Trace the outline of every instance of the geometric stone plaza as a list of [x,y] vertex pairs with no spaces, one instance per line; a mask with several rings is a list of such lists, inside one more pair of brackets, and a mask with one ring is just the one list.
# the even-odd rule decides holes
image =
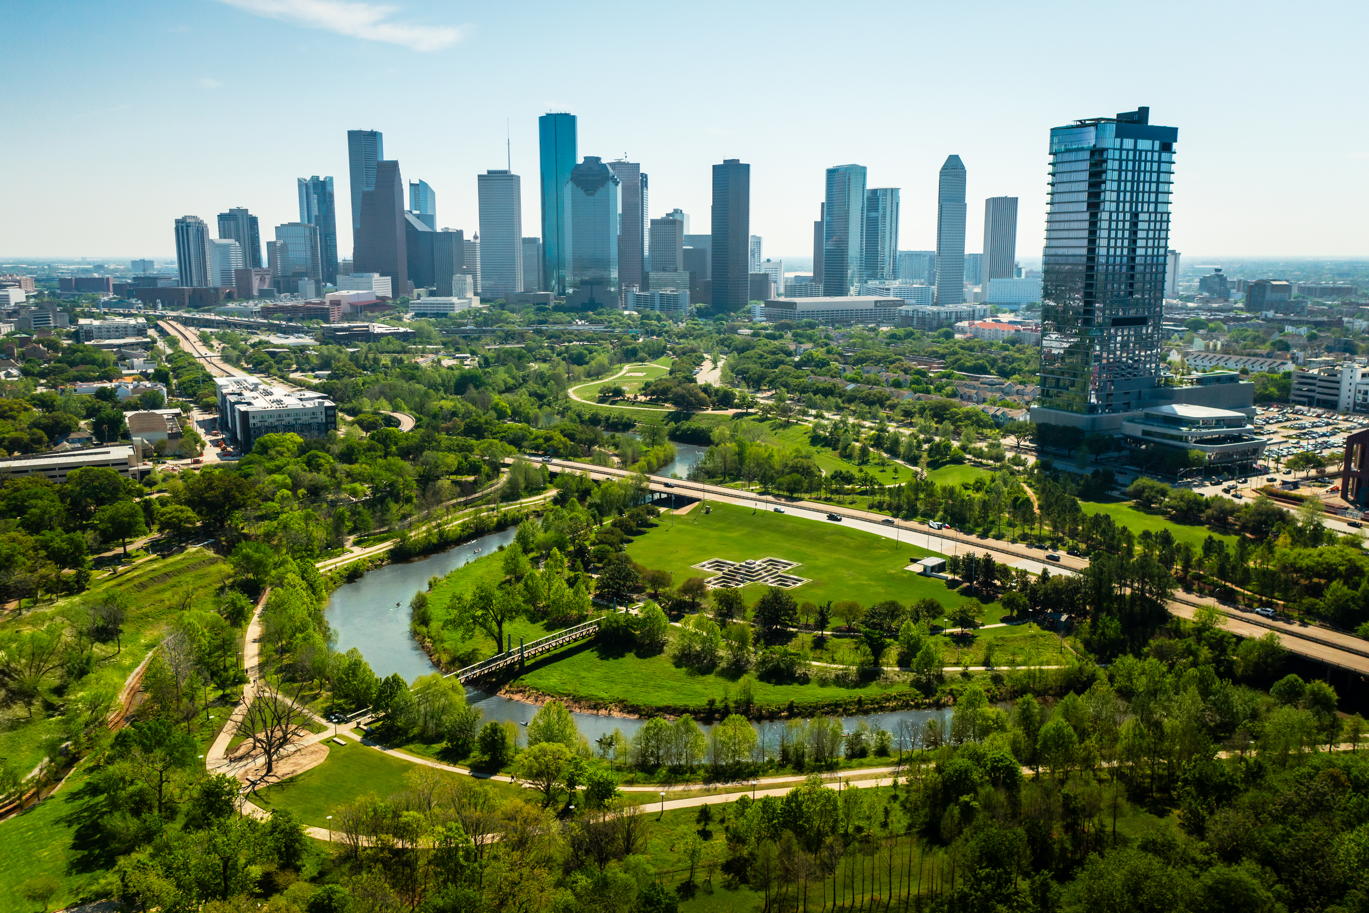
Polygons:
[[802,585],[809,580],[785,572],[799,563],[773,557],[734,562],[714,557],[693,566],[717,574],[705,580],[707,589],[722,588],[736,588],[756,583],[787,589]]

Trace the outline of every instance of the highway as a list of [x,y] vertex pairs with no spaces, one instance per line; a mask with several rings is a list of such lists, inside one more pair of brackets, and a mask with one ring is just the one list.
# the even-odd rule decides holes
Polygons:
[[[793,501],[705,483],[647,475],[649,490],[770,510],[778,507],[783,513],[820,522],[834,522],[825,518],[830,514],[840,517],[846,526],[946,555],[968,552],[988,553],[1001,562],[1038,573],[1043,569],[1056,573],[1077,573],[1088,566],[1087,559],[1059,553],[1057,561],[1045,559],[1045,553],[1028,549],[1023,544],[984,538],[904,520],[895,521],[883,514],[808,501]],[[1359,674],[1369,674],[1369,642],[1341,632],[1266,619],[1207,598],[1178,593],[1167,606],[1172,614],[1191,620],[1199,607],[1212,606],[1223,616],[1223,628],[1243,637],[1260,637],[1272,631],[1278,634],[1285,648],[1295,654]],[[528,457],[555,471],[581,472],[597,479],[623,479],[635,475],[625,470],[565,460]]]
[[209,349],[200,342],[198,335],[180,324],[170,320],[161,320],[157,323],[165,332],[179,340],[181,347],[193,357],[200,361],[211,375],[222,377],[234,376],[243,373],[221,360]]

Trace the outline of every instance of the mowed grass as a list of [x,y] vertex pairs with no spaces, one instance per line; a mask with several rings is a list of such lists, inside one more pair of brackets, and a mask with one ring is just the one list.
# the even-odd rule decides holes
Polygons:
[[79,825],[78,817],[89,801],[81,795],[81,787],[87,782],[88,772],[77,770],[58,793],[21,814],[0,822],[0,913],[36,913],[38,905],[22,898],[20,892],[28,880],[49,877],[55,879],[59,888],[46,909],[61,909],[77,900],[83,890],[90,888],[101,875],[100,864],[84,860],[82,852],[72,844]]
[[[906,603],[929,597],[949,607],[965,601],[937,579],[925,577],[904,569],[910,562],[934,553],[835,523],[807,519],[727,504],[709,503],[709,513],[701,506],[684,515],[665,513],[657,519],[656,526],[627,544],[627,554],[642,567],[670,571],[676,584],[689,577],[712,575],[692,566],[713,557],[734,561],[772,557],[798,562],[789,572],[810,581],[789,591],[797,602],[855,601],[867,606],[887,599]],[[755,583],[741,590],[749,603],[755,603],[765,588]]]
[[1137,535],[1146,530],[1156,534],[1165,529],[1169,530],[1174,539],[1199,549],[1209,534],[1229,544],[1234,544],[1236,538],[1229,534],[1214,532],[1203,526],[1177,523],[1161,516],[1143,511],[1134,506],[1134,502],[1124,501],[1102,502],[1080,501],[1081,510],[1089,514],[1106,514],[1112,517],[1116,524],[1127,528]]
[[[216,592],[230,573],[230,567],[213,553],[197,547],[170,557],[151,560],[115,576],[98,575],[87,592],[6,617],[0,627],[5,632],[39,629],[55,621],[69,622],[79,614],[83,602],[115,591],[126,596],[128,608],[122,636],[122,648],[116,652],[116,644],[95,645],[96,664],[93,673],[71,687],[73,693],[105,690],[117,694],[132,671],[166,635],[173,621],[184,609],[211,608],[216,604]],[[58,731],[58,722],[46,719],[37,708],[31,720],[23,708],[9,708],[0,715],[0,756],[13,769],[26,776],[45,755],[46,742]]]
[[887,460],[881,464],[881,455],[876,452],[871,453],[869,461],[863,465],[847,459],[828,447],[815,445],[810,441],[811,427],[803,424],[752,418],[735,419],[733,430],[736,436],[776,446],[809,453],[818,467],[826,475],[838,470],[844,470],[858,476],[866,471],[881,484],[887,485],[905,482],[912,478],[913,469]]
[[971,484],[980,479],[986,479],[993,475],[991,471],[981,467],[964,464],[947,464],[927,472],[927,478],[941,485],[956,485],[963,486]]
[[[428,592],[433,619],[428,632],[434,639],[434,648],[440,657],[457,662],[482,658],[496,653],[496,640],[479,630],[465,631],[448,607],[455,596],[467,596],[482,585],[497,586],[503,577],[502,552],[495,551],[454,570],[443,578]],[[520,640],[531,641],[551,631],[535,620],[516,618],[505,624],[505,640],[516,645]]]
[[593,400],[601,388],[620,386],[629,395],[637,393],[647,382],[668,375],[672,360],[668,356],[651,363],[634,363],[614,369],[607,378],[579,385],[572,389],[581,398]]

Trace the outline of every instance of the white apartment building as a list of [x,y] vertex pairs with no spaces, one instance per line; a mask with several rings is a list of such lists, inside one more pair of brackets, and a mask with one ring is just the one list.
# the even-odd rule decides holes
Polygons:
[[673,317],[683,317],[687,315],[690,308],[689,292],[687,288],[681,289],[670,289],[652,290],[643,292],[632,290],[626,291],[625,304],[627,309],[639,312],[654,311]]
[[89,342],[93,340],[124,339],[145,335],[148,327],[144,319],[136,317],[110,318],[101,320],[82,318],[78,320],[77,329],[79,339],[83,342]]
[[465,297],[428,296],[423,298],[410,300],[410,315],[416,318],[433,318],[450,317],[454,315],[481,306],[475,298]]
[[872,295],[891,298],[898,298],[909,304],[931,306],[934,302],[935,288],[929,285],[904,281],[863,282],[859,289],[860,295]]
[[1359,412],[1369,412],[1369,366],[1351,362],[1335,366],[1325,366],[1306,370],[1297,368],[1293,372],[1290,400],[1293,404],[1328,409],[1346,413]]
[[264,435],[274,433],[296,433],[306,438],[322,437],[337,428],[335,404],[324,394],[306,390],[288,390],[252,376],[242,375],[215,379],[218,397],[220,428],[246,452]]

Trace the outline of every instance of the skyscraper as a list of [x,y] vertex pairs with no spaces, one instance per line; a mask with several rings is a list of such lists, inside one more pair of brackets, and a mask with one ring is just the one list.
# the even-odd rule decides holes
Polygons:
[[453,277],[470,275],[472,284],[471,291],[474,292],[474,280],[473,271],[467,268],[465,258],[465,243],[464,232],[460,230],[443,229],[431,234],[434,287],[438,296],[452,296],[456,294],[456,281]]
[[753,274],[761,272],[763,241],[762,237],[757,235],[750,235],[748,241],[748,272]]
[[1178,299],[1178,281],[1181,259],[1181,252],[1170,249],[1167,253],[1167,264],[1165,286],[1165,297],[1172,299]]
[[222,288],[235,288],[234,271],[244,267],[244,259],[241,247],[236,240],[229,238],[209,239],[208,266],[208,286]]
[[414,180],[409,182],[409,210],[413,213],[432,230],[437,230],[435,193],[425,180]]
[[255,268],[262,267],[262,259],[258,219],[245,208],[235,207],[217,215],[219,238],[237,241],[244,261],[241,266]]
[[937,301],[939,305],[960,304],[964,302],[965,243],[966,223],[966,170],[958,155],[949,155],[939,173],[938,193],[936,271]]
[[852,286],[861,282],[864,265],[863,241],[865,225],[866,183],[866,167],[859,165],[849,164],[827,168],[825,182],[823,272],[821,279],[824,296],[845,296],[850,294]]
[[185,287],[209,287],[209,234],[207,224],[197,216],[187,215],[175,220],[176,252],[180,286]]
[[437,283],[436,258],[435,242],[437,233],[413,211],[405,211],[404,218],[405,255],[408,278],[415,289],[436,287]]
[[639,289],[645,288],[645,260],[648,240],[646,236],[646,218],[648,199],[648,176],[642,172],[639,164],[623,160],[608,162],[608,166],[619,180],[621,223],[619,238],[619,281],[622,288],[635,287]]
[[621,216],[619,180],[610,168],[597,156],[587,156],[571,172],[564,194],[563,236],[566,251],[565,282],[567,290],[590,289],[591,296],[617,290],[619,286],[618,235]]
[[863,278],[867,280],[891,280],[896,276],[897,265],[900,192],[898,188],[873,188],[866,191],[865,217],[863,245],[864,249]]
[[398,161],[382,160],[377,163],[374,187],[363,194],[360,203],[360,223],[356,240],[353,271],[360,273],[374,272],[391,278],[392,292],[396,298],[409,294],[403,185]]
[[523,261],[523,291],[545,291],[546,288],[542,273],[542,247],[540,238],[534,237],[523,237],[521,241]]
[[549,290],[563,294],[566,287],[565,275],[566,261],[563,220],[566,214],[566,187],[578,159],[576,117],[568,113],[549,113],[539,117],[539,140],[543,279]]
[[898,251],[896,277],[900,281],[928,284],[934,282],[935,276],[936,256],[935,251],[905,251]]
[[320,233],[317,226],[307,222],[294,222],[279,224],[275,229],[275,239],[284,246],[278,249],[279,261],[275,267],[277,279],[295,279],[305,278],[318,282],[322,277],[322,261]]
[[482,294],[483,288],[480,261],[481,240],[478,232],[471,238],[462,241],[463,259],[463,266],[461,272],[471,277],[472,283],[472,289],[475,294]]
[[524,290],[524,273],[521,213],[521,177],[507,170],[491,170],[477,177],[478,192],[482,295],[491,298],[504,298]]
[[712,167],[711,262],[711,305],[715,313],[727,313],[743,309],[749,301],[748,243],[750,234],[749,209],[750,166],[735,159],[727,159]]
[[1005,196],[987,198],[985,202],[983,256],[981,267],[981,283],[986,293],[991,280],[998,278],[1013,278],[1015,270],[1018,198]]
[[690,234],[690,219],[687,213],[677,207],[666,214],[666,218],[674,219],[681,222],[683,234],[687,235]]
[[1040,408],[1032,411],[1034,419],[1096,430],[1109,425],[1098,416],[1124,413],[1141,407],[1158,385],[1162,315],[1169,235],[1172,174],[1177,128],[1150,125],[1148,107],[1110,117],[1089,118],[1050,130],[1051,161],[1045,249],[1043,255],[1041,379]]
[[333,177],[311,176],[297,179],[299,207],[299,221],[313,225],[318,229],[321,262],[322,280],[329,284],[336,284],[338,265],[337,232]]
[[825,203],[820,203],[820,218],[813,223],[813,253],[812,258],[813,264],[812,271],[814,284],[821,288],[824,266]]
[[650,255],[650,268],[652,272],[673,272],[683,270],[683,250],[684,224],[682,220],[668,216],[651,220],[649,245]]
[[361,223],[361,214],[363,195],[375,186],[378,163],[383,157],[383,137],[379,131],[367,130],[349,130],[347,134],[348,143],[351,210],[354,250]]

